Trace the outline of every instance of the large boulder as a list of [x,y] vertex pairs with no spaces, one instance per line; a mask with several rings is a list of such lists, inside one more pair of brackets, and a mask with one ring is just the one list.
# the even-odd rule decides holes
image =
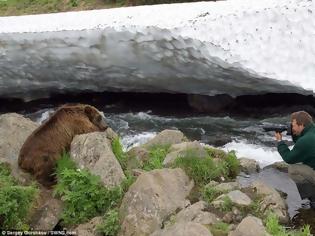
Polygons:
[[160,146],[164,146],[176,144],[184,142],[188,140],[181,131],[177,130],[164,130],[158,134],[152,139],[148,141],[148,142],[142,145],[143,148],[150,149],[151,147]]
[[260,203],[260,210],[265,213],[267,214],[269,210],[272,210],[278,217],[280,222],[283,223],[288,223],[289,219],[289,216],[287,210],[287,205],[285,201],[281,196],[280,193],[273,188],[269,186],[263,182],[259,181],[255,181],[251,186],[262,199]]
[[202,224],[191,222],[186,223],[184,222],[178,222],[180,223],[175,223],[175,224],[163,230],[156,231],[155,233],[151,234],[151,236],[212,236],[211,232],[204,226]]
[[259,236],[269,236],[271,235],[267,233],[263,225],[263,224],[262,220],[256,217],[252,216],[246,216],[248,217],[244,218],[234,231],[230,232],[228,236],[254,236],[252,235]]
[[135,183],[131,185],[124,197],[120,209],[120,214],[122,221],[122,227],[119,235],[123,236],[140,235],[149,235],[162,227],[162,223],[169,216],[177,210],[184,208],[186,203],[185,199],[189,194],[194,185],[182,169],[176,168],[178,169],[163,169],[146,172],[139,176]]
[[191,222],[200,223],[204,225],[212,225],[218,222],[219,218],[214,214],[206,211],[207,206],[206,202],[202,201],[200,201],[186,208],[181,210],[176,216],[175,219],[177,223],[182,222]]
[[37,230],[53,230],[57,224],[60,220],[63,209],[63,202],[59,199],[54,198],[51,190],[42,187],[38,196],[35,202],[35,206],[31,211],[29,215],[30,215],[30,225],[32,229]]
[[242,171],[247,174],[249,174],[256,173],[260,171],[260,169],[259,165],[256,160],[247,158],[241,158],[239,159],[240,163],[241,171]]
[[118,161],[112,151],[111,146],[111,142],[107,138],[106,132],[96,132],[75,136],[71,144],[71,158],[76,162],[79,167],[83,169],[87,169],[93,174],[100,176],[102,181],[105,186],[112,187],[120,184],[125,177],[122,169]]
[[164,166],[168,167],[179,157],[192,156],[198,158],[205,158],[207,155],[207,153],[203,146],[197,141],[193,141],[195,142],[183,142],[178,144],[174,144],[170,147],[169,152],[166,156],[163,163]]
[[26,139],[39,125],[27,118],[25,118],[21,115],[14,113],[7,113],[9,114],[4,114],[0,116],[0,162],[9,163],[12,171],[12,174],[20,183],[25,184],[30,182],[33,178],[27,173],[22,171],[18,166],[18,158],[20,150]]

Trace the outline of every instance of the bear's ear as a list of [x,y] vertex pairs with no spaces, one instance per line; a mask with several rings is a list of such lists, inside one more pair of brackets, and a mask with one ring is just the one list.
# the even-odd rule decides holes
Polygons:
[[90,120],[93,120],[93,116],[96,115],[93,113],[95,113],[93,108],[90,106],[85,106],[84,111],[85,115],[86,114]]

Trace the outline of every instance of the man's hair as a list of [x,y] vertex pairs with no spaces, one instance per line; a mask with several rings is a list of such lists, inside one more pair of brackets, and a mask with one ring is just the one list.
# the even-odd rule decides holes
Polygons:
[[313,123],[313,122],[312,118],[310,114],[304,111],[297,111],[299,112],[295,112],[291,114],[291,120],[292,122],[295,118],[297,124],[300,125],[304,125],[304,127],[305,127],[311,123]]

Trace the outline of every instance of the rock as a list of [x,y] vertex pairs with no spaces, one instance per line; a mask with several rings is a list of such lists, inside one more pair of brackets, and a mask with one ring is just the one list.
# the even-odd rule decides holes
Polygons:
[[228,192],[239,189],[240,188],[239,183],[235,182],[229,182],[225,183],[221,183],[215,186],[214,185],[214,189],[215,189],[220,192],[225,193],[223,192]]
[[189,222],[191,221],[196,223],[200,223],[204,225],[211,225],[217,223],[219,220],[215,214],[208,212],[206,212],[202,211],[206,208],[206,204],[204,201],[200,201],[182,210],[177,214],[175,218],[177,223],[180,222]]
[[177,144],[173,144],[170,149],[164,160],[163,165],[167,167],[171,166],[175,160],[179,157],[185,157],[187,154],[189,157],[204,158],[207,156],[207,153],[203,146],[197,141],[193,141],[195,142],[185,142]]
[[59,221],[61,217],[61,214],[63,210],[63,202],[60,200],[53,197],[52,190],[48,190],[44,188],[42,188],[36,200],[35,207],[35,208],[31,210],[30,217],[30,225],[32,229],[37,230],[49,230],[47,231],[53,230]]
[[247,158],[240,158],[239,161],[240,161],[241,171],[242,171],[247,174],[249,174],[256,173],[260,171],[260,169],[259,165],[256,160]]
[[181,143],[182,142],[188,141],[188,140],[181,131],[175,130],[164,130],[158,134],[152,139],[146,143],[142,145],[143,148],[148,149],[155,146],[164,146]]
[[39,125],[29,119],[25,118],[21,115],[14,113],[8,113],[0,116],[0,162],[9,163],[12,171],[12,175],[22,184],[26,184],[30,183],[33,179],[31,175],[21,170],[18,166],[18,158],[20,150],[26,139]]
[[231,232],[227,235],[230,236],[254,236],[252,235],[259,236],[264,236],[271,235],[267,233],[263,225],[263,223],[261,219],[251,216],[247,216],[249,217],[244,218],[234,231]]
[[288,213],[287,210],[287,206],[284,199],[281,198],[280,194],[276,190],[271,187],[260,181],[254,181],[256,182],[252,183],[251,187],[254,188],[257,194],[258,195],[262,196],[262,200],[260,204],[260,210],[265,213],[269,212],[268,211],[268,210],[272,210],[279,218],[279,222],[284,223],[288,223],[289,219]]
[[136,177],[137,177],[146,172],[145,170],[141,169],[132,169],[131,172],[132,175]]
[[179,222],[181,223],[176,223],[173,225],[163,230],[156,231],[155,233],[151,234],[151,236],[212,236],[211,232],[204,226],[202,224],[191,222],[186,223],[184,222]]
[[123,236],[136,235],[148,235],[161,228],[163,221],[178,209],[183,209],[186,203],[185,199],[189,194],[194,185],[182,169],[178,168],[176,169],[165,169],[155,170],[141,174],[137,179],[135,183],[131,185],[124,197],[120,209],[120,214],[122,221],[122,226],[119,235]]
[[125,177],[125,176],[118,161],[112,151],[111,146],[111,142],[107,138],[106,132],[95,132],[91,133],[79,135],[74,138],[71,144],[71,157],[77,164],[79,168],[84,168],[89,170],[93,174],[100,176],[102,181],[105,186],[112,187],[120,184]]
[[282,172],[288,173],[289,164],[285,163],[287,162],[282,161],[280,162],[276,162],[263,168],[263,169],[267,169],[272,168],[276,169]]
[[233,222],[233,220],[234,214],[231,212],[226,213],[224,216],[223,215],[222,221],[229,224]]
[[230,192],[226,195],[229,197],[233,204],[236,204],[242,206],[249,206],[252,202],[252,200],[244,193],[239,190],[235,190]]
[[227,196],[230,199],[233,205],[236,204],[240,206],[249,206],[252,202],[252,200],[244,193],[239,190],[235,190],[225,194],[223,194],[218,197],[213,201],[210,204],[216,208],[220,208],[224,202],[224,200]]
[[107,139],[111,142],[115,139],[119,138],[119,137],[110,127],[108,128],[107,128],[105,132],[106,134]]
[[128,157],[127,168],[128,169],[142,168],[143,164],[150,158],[148,150],[142,147],[137,146],[130,149],[127,153]]
[[75,231],[78,236],[102,236],[102,234],[101,233],[97,233],[96,229],[98,225],[102,223],[102,217],[96,217],[92,219],[87,223],[78,225],[73,231]]

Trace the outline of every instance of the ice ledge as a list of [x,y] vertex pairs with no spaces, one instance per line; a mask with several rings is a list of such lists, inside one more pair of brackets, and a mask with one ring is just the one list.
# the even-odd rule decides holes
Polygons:
[[106,90],[160,92],[178,92],[211,95],[225,93],[233,96],[269,92],[297,92],[307,94],[315,92],[315,33],[314,2],[309,0],[277,0],[271,1],[232,0],[228,1],[189,3],[134,7],[78,12],[12,17],[0,17],[0,94],[4,96],[23,96],[32,92],[42,92],[71,90],[75,91],[87,89],[98,91]]

